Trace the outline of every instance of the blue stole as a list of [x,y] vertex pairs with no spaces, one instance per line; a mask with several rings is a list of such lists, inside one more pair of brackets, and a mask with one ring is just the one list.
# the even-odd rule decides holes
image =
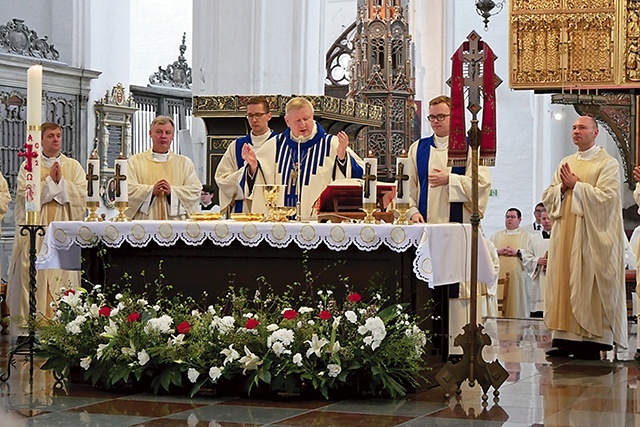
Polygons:
[[[316,122],[317,128],[317,134],[310,140],[299,144],[291,136],[289,127],[276,138],[276,157],[277,171],[281,177],[281,184],[285,186],[285,206],[296,206],[297,202],[296,188],[298,184],[298,178],[294,172],[294,165],[300,161],[298,169],[300,184],[300,195],[305,185],[309,185],[311,177],[316,174],[319,168],[324,166],[326,161],[330,161],[329,157],[331,150],[331,134],[327,134],[320,124]],[[358,178],[362,176],[362,167],[351,157],[352,177]],[[333,167],[332,180],[336,178],[336,167]]]
[[[246,135],[246,136],[236,139],[235,150],[236,161],[238,170],[244,167],[245,162],[242,156],[242,149],[245,144],[253,145],[251,138],[251,134]],[[234,205],[233,212],[238,213],[242,213],[243,209],[243,200],[236,200]],[[244,188],[246,180],[246,174],[243,174],[242,179],[241,177],[240,187]],[[270,138],[278,134],[271,130]]]
[[[419,142],[416,157],[416,162],[418,170],[418,179],[420,186],[420,190],[418,208],[424,219],[428,222],[427,213],[428,193],[429,185],[428,181],[430,152],[431,147],[435,147],[435,139],[433,135],[426,138],[422,138]],[[450,207],[449,222],[455,222],[462,223],[463,219],[463,204],[459,202],[455,203],[450,203]],[[464,175],[466,171],[466,167],[453,167],[451,172],[460,175]]]

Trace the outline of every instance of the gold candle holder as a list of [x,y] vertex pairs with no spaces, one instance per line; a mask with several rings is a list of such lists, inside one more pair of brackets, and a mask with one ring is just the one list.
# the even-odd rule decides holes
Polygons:
[[26,211],[25,216],[25,224],[28,225],[40,225],[40,213],[36,211]]
[[375,224],[376,222],[375,217],[374,219],[373,213],[376,209],[377,205],[374,201],[374,203],[363,203],[363,207],[362,208],[366,215],[362,221],[362,223],[369,224]]
[[118,210],[118,215],[114,218],[113,222],[129,222],[129,220],[124,213],[125,211],[128,207],[128,202],[118,202],[118,201],[114,203],[115,208]]
[[99,217],[97,216],[96,212],[99,206],[99,202],[86,202],[86,208],[87,208],[89,212],[88,216],[83,220],[86,222],[97,222],[99,221]]
[[397,218],[395,222],[398,225],[409,225],[413,223],[406,217],[406,214],[409,209],[409,203],[396,203],[395,210],[398,214]]

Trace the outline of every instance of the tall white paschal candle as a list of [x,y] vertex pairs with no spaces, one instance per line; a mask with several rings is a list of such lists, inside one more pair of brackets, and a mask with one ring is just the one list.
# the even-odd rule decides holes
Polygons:
[[87,162],[87,193],[86,202],[100,202],[99,185],[100,181],[99,168],[100,163],[97,157],[94,151],[91,156]]
[[34,65],[27,70],[27,141],[25,145],[26,151],[26,165],[25,209],[29,217],[29,212],[39,214],[41,205],[40,182],[41,173],[40,164],[42,156],[41,139],[42,107],[42,65]]
[[121,154],[115,161],[115,172],[114,179],[116,184],[115,193],[115,202],[128,202],[128,159]]
[[396,204],[403,203],[410,203],[409,186],[409,174],[408,174],[410,165],[409,160],[403,151],[403,154],[398,156],[396,160]]
[[365,157],[364,162],[365,166],[363,178],[364,179],[363,192],[363,203],[377,203],[377,167],[378,159],[371,157],[372,153],[368,153],[370,157]]

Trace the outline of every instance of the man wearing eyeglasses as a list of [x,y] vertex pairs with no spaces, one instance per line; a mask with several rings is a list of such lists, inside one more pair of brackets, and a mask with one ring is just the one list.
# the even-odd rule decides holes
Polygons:
[[546,212],[543,202],[539,202],[535,207],[534,211],[534,215],[535,221],[521,228],[531,234],[541,234],[544,228],[542,222],[542,213]]
[[[416,223],[429,223],[468,222],[473,209],[472,204],[472,185],[470,159],[468,154],[466,167],[448,167],[448,160],[451,102],[448,96],[438,96],[430,101],[428,119],[434,134],[429,137],[418,140],[410,146],[408,155],[411,166],[409,173],[410,191],[410,207],[406,217]],[[449,285],[449,332],[449,357],[452,361],[461,357],[462,349],[454,344],[455,337],[462,331],[462,327],[468,322],[470,303],[470,287],[468,283]],[[481,218],[486,207],[490,189],[490,179],[487,167],[480,167],[478,172],[479,180],[479,190],[478,205]],[[478,289],[486,289],[483,285]]]
[[[439,96],[429,101],[429,114],[428,119],[434,132],[432,136],[418,140],[410,146],[408,156],[414,172],[410,174],[410,207],[406,217],[416,223],[437,223],[460,222],[468,223],[473,210],[472,203],[472,185],[470,161],[469,155],[466,167],[456,167],[452,168],[448,166],[448,157],[450,122],[450,98],[446,96]],[[479,193],[478,202],[479,211],[482,218],[487,203],[491,186],[489,172],[487,167],[480,167],[478,172],[479,178]]]
[[250,207],[245,199],[243,190],[244,184],[244,169],[245,161],[242,155],[243,147],[247,144],[253,146],[254,151],[258,149],[270,138],[277,133],[269,128],[269,122],[272,117],[267,99],[262,96],[252,96],[247,102],[247,112],[246,116],[251,130],[249,134],[236,140],[229,145],[218,166],[214,177],[219,189],[219,201],[222,213],[228,211],[235,213],[250,212]]

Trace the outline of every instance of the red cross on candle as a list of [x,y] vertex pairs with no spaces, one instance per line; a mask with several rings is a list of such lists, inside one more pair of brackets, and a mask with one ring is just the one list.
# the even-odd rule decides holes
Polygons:
[[34,147],[32,142],[32,137],[33,136],[29,135],[28,142],[23,145],[27,152],[19,152],[18,155],[20,157],[25,157],[26,161],[25,170],[29,172],[33,172],[33,159],[36,159],[38,156],[38,152],[34,151]]

